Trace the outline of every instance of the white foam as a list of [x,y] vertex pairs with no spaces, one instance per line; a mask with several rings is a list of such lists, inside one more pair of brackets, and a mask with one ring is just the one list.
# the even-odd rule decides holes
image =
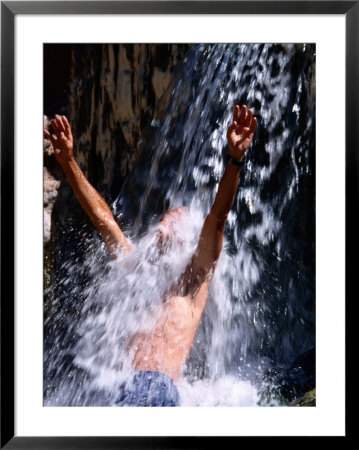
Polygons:
[[215,381],[203,380],[199,380],[191,384],[184,378],[181,378],[177,384],[181,400],[180,406],[202,406],[206,407],[211,406],[257,406],[259,399],[258,391],[247,381],[243,381],[230,375],[226,375]]

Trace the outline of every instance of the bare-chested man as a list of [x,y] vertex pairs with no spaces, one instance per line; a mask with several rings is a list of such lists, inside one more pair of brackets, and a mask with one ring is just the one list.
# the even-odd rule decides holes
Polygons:
[[[215,200],[204,222],[196,250],[178,282],[166,292],[164,312],[152,333],[137,334],[132,341],[133,367],[135,372],[132,384],[123,389],[117,403],[121,405],[152,406],[176,406],[178,402],[178,393],[175,383],[179,378],[192,346],[208,297],[209,287],[222,247],[225,223],[234,200],[237,189],[244,156],[252,141],[258,123],[251,110],[244,105],[240,109],[238,105],[234,108],[233,121],[227,132],[229,159],[222,177]],[[66,117],[57,115],[51,122],[55,136],[45,130],[45,136],[51,141],[56,158],[63,169],[81,205],[91,219],[103,238],[111,258],[116,259],[121,252],[130,252],[132,247],[115,220],[109,207],[101,196],[90,184],[77,164],[73,154],[73,138],[70,125]],[[177,222],[183,211],[180,207],[168,211],[161,220],[160,240],[170,239],[173,232],[172,222]]]

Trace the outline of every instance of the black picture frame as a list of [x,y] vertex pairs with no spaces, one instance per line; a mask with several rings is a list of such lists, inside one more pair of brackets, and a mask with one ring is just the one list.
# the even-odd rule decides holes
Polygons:
[[[1,256],[1,436],[0,447],[8,449],[63,449],[174,448],[201,448],[212,444],[217,445],[216,439],[221,439],[221,445],[226,445],[227,437],[101,437],[26,437],[14,435],[15,410],[14,397],[14,218],[14,50],[15,17],[19,14],[212,14],[335,14],[345,15],[346,29],[346,213],[346,301],[351,292],[355,292],[354,280],[349,270],[357,243],[358,217],[355,213],[355,207],[358,203],[359,186],[358,181],[359,136],[358,130],[359,83],[359,1],[195,1],[107,1],[1,1]],[[351,431],[346,423],[346,438]],[[346,326],[346,340],[348,343],[348,330]],[[346,412],[349,405],[346,400]]]

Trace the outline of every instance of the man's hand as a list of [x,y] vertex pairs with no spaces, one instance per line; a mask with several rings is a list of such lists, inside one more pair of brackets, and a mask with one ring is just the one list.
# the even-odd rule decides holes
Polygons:
[[55,119],[51,120],[51,124],[54,131],[56,137],[52,136],[48,130],[44,130],[45,137],[49,139],[52,144],[55,156],[61,167],[73,159],[73,138],[70,125],[66,117],[64,116],[55,115]]
[[257,124],[257,119],[253,115],[252,110],[247,110],[247,108],[244,104],[241,108],[240,118],[239,115],[240,108],[236,104],[233,116],[233,122],[230,126],[227,133],[227,137],[229,149],[229,155],[234,158],[240,160],[243,158],[246,151],[249,147],[252,141]]

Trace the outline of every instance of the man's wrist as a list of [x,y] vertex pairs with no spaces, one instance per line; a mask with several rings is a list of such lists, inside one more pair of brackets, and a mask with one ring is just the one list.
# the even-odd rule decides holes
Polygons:
[[244,157],[243,157],[240,159],[238,159],[229,155],[227,162],[227,164],[230,164],[238,167],[241,168],[244,166],[245,162]]
[[60,162],[61,167],[66,171],[69,170],[76,168],[77,164],[75,158],[72,156],[68,158],[67,159]]

